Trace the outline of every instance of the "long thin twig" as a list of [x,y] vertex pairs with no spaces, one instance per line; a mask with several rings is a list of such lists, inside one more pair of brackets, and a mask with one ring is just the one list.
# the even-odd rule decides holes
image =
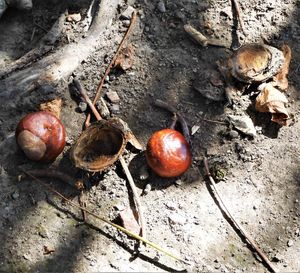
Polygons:
[[176,256],[165,250],[156,244],[132,232],[126,229],[125,228],[107,220],[104,218],[97,215],[91,211],[79,205],[78,205],[67,198],[62,194],[41,180],[27,172],[23,170],[23,172],[41,184],[50,191],[60,197],[65,201],[74,207],[78,208],[82,210],[83,210],[97,219],[98,219],[110,225],[123,232],[129,236],[140,241],[141,241],[157,250],[178,261],[182,262],[186,264],[190,264],[189,263],[181,258]]
[[[139,214],[139,219],[141,227],[141,233],[143,237],[146,237],[146,227],[141,204],[139,196],[137,192],[135,184],[131,174],[122,156],[122,154],[119,158],[123,169],[126,175],[128,181],[131,187],[135,201],[136,206],[138,214]],[[77,79],[74,79],[74,82],[77,88],[90,107],[97,120],[101,120],[102,119],[99,113],[92,102],[89,99],[85,90],[81,85]]]
[[191,141],[189,129],[186,121],[182,115],[178,112],[177,112],[176,108],[169,104],[161,100],[157,99],[156,101],[155,99],[154,105],[166,110],[174,114],[176,123],[177,119],[180,124],[182,129],[182,132],[184,136],[190,145],[191,145]]
[[234,5],[237,15],[238,21],[239,21],[242,32],[246,35],[245,30],[244,24],[242,16],[242,13],[240,9],[240,4],[239,6],[238,0],[231,0]]
[[[101,95],[101,93],[100,93],[104,83],[106,77],[109,75],[110,71],[114,64],[121,50],[131,31],[135,23],[137,16],[135,10],[132,14],[132,16],[130,24],[123,38],[122,39],[121,43],[120,43],[114,56],[107,68],[97,88],[95,98],[94,96],[93,104],[95,105]],[[89,113],[87,116],[85,123],[85,127],[88,127],[90,123],[91,114]]]
[[215,182],[209,170],[208,162],[206,157],[204,157],[204,164],[207,177],[208,176],[210,183],[208,183],[208,185],[217,201],[222,212],[224,212],[226,216],[234,226],[240,233],[243,237],[257,253],[262,259],[271,271],[275,273],[278,272],[277,268],[273,265],[266,255],[259,247],[256,243],[255,241],[241,225],[235,219],[227,208],[221,197],[220,193],[217,189]]
[[132,190],[133,195],[135,199],[136,206],[139,214],[139,219],[141,227],[141,236],[145,238],[147,237],[146,230],[146,225],[144,216],[140,199],[132,176],[128,167],[122,155],[119,158],[120,162],[125,173],[130,186]]

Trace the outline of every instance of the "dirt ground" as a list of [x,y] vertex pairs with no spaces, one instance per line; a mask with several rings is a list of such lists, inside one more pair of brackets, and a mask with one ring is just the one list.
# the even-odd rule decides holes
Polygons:
[[[203,156],[208,155],[210,165],[223,173],[217,187],[231,212],[253,238],[280,272],[300,272],[300,152],[299,145],[300,125],[299,118],[300,6],[297,0],[258,0],[240,1],[246,35],[240,30],[230,1],[212,0],[175,0],[169,1],[127,0],[120,3],[118,13],[107,33],[105,46],[101,46],[53,91],[42,90],[14,96],[1,102],[0,115],[0,241],[0,272],[154,272],[177,271],[200,272],[269,272],[259,258],[227,222],[208,190],[203,170]],[[127,149],[125,155],[141,195],[147,182],[151,184],[151,192],[141,197],[148,229],[148,239],[189,261],[191,265],[185,265],[148,247],[143,247],[139,255],[134,255],[134,241],[110,226],[88,216],[88,224],[81,224],[81,212],[69,206],[32,179],[17,182],[20,169],[45,168],[52,167],[71,175],[74,179],[90,177],[86,196],[88,208],[107,219],[114,221],[119,213],[130,206],[132,196],[119,162],[101,174],[87,174],[73,166],[69,158],[69,150],[81,133],[85,115],[78,109],[78,101],[71,96],[68,84],[74,75],[80,80],[92,97],[105,70],[124,34],[129,22],[119,15],[130,5],[138,11],[138,20],[129,39],[134,48],[133,67],[125,72],[113,69],[104,86],[105,91],[116,91],[120,98],[119,102],[113,104],[104,96],[112,114],[125,120],[144,146],[153,132],[169,126],[172,118],[169,113],[152,105],[155,99],[161,99],[176,107],[185,117],[190,127],[200,126],[192,137],[193,147],[193,164],[187,173],[176,179],[162,179],[152,174],[146,182],[139,179],[139,170],[145,163],[145,154]],[[254,98],[251,92],[245,92],[233,108],[224,101],[216,102],[202,96],[198,90],[223,90],[224,86],[213,87],[211,78],[217,70],[216,61],[230,55],[231,50],[212,46],[204,48],[190,40],[182,27],[187,23],[191,23],[204,33],[233,48],[245,43],[264,42],[279,48],[285,43],[292,48],[287,107],[291,117],[287,126],[281,127],[271,122],[269,114],[255,112],[253,105]],[[44,1],[34,1],[33,10],[26,12],[9,9],[0,20],[0,68],[2,69],[37,45],[40,39],[66,9],[71,13],[81,12],[82,18],[80,22],[65,22],[62,37],[53,45],[53,50],[67,43],[76,43],[82,35],[89,1]],[[30,162],[16,146],[14,132],[17,123],[22,116],[37,109],[40,103],[56,96],[63,98],[62,121],[67,131],[67,147],[54,163],[47,165]],[[225,124],[227,114],[234,110],[247,112],[253,121],[258,133],[254,138],[248,137]],[[61,182],[49,179],[49,183],[77,203],[77,196],[73,189]],[[56,250],[45,256],[44,247]]]

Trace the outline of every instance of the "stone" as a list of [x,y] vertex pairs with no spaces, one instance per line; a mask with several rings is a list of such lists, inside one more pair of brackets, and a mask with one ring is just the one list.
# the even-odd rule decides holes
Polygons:
[[132,16],[132,14],[135,10],[132,6],[128,6],[126,10],[124,10],[120,16],[120,19],[123,20],[130,20]]
[[117,93],[118,92],[112,91],[108,91],[106,94],[107,97],[111,103],[119,103],[120,101],[120,99]]
[[287,245],[289,247],[293,246],[294,244],[293,240],[289,239],[291,240],[288,240]]
[[168,218],[170,223],[173,224],[175,224],[182,225],[186,223],[186,218],[180,214],[176,213],[172,213]]
[[86,103],[82,101],[81,101],[78,106],[78,108],[80,111],[81,112],[85,112],[87,109],[87,103]]
[[162,13],[165,13],[166,11],[165,3],[163,1],[159,1],[157,5],[157,9]]

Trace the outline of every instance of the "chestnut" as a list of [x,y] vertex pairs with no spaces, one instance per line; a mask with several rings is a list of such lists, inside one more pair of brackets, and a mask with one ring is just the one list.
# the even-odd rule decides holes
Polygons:
[[190,147],[185,137],[179,132],[173,129],[166,128],[156,132],[151,136],[147,144],[146,153],[146,159],[149,166],[156,174],[162,177],[176,177],[181,175],[188,169],[191,164],[192,158]]
[[45,162],[49,162],[54,161],[57,156],[61,153],[65,146],[65,128],[57,117],[53,114],[49,112],[43,111],[38,111],[40,112],[31,113],[22,118],[18,124],[16,130],[15,134],[17,143],[22,150],[28,158],[34,161]]

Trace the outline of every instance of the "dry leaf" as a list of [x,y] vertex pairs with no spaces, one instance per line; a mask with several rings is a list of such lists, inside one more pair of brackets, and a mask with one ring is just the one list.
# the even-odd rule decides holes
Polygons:
[[242,132],[247,135],[254,137],[256,136],[256,130],[254,126],[253,122],[249,116],[245,115],[238,116],[236,115],[228,115],[229,120],[232,125],[238,130]]
[[289,102],[288,101],[285,95],[277,89],[273,87],[271,83],[264,83],[258,88],[263,90],[261,92],[257,97],[256,99],[256,103],[255,107],[257,111],[262,112],[268,112],[272,113],[272,121],[277,123],[281,125],[286,125],[286,120],[289,118],[287,110],[285,107],[285,103]]
[[284,57],[284,63],[281,69],[277,75],[274,78],[275,84],[273,85],[278,87],[278,88],[282,90],[286,90],[288,87],[288,81],[287,77],[289,69],[289,67],[291,59],[291,50],[289,46],[287,45],[283,45],[282,50]]
[[123,227],[132,232],[136,234],[140,234],[141,229],[136,219],[136,215],[135,214],[132,210],[131,208],[127,208],[127,209],[119,213],[119,216],[121,220],[122,224]]
[[131,68],[133,64],[133,56],[134,50],[132,45],[130,45],[125,48],[122,49],[118,55],[118,56],[114,64],[114,67],[116,67],[120,68],[125,71]]
[[51,101],[40,104],[39,108],[41,111],[45,111],[50,112],[56,116],[56,117],[60,118],[62,103],[62,99],[58,98],[55,99]]

